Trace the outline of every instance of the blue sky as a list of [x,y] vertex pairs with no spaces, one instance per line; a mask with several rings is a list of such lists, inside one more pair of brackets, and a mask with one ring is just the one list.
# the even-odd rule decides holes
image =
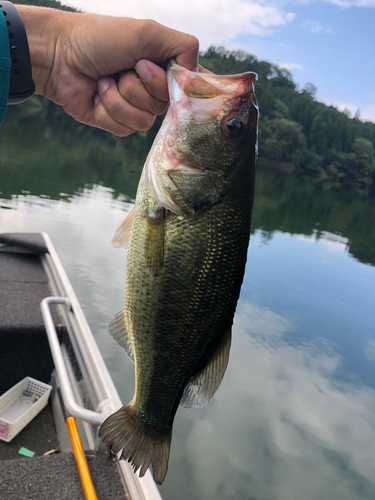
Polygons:
[[63,0],[62,3],[74,6],[87,12],[154,19],[168,26],[196,35],[200,39],[202,51],[212,45],[222,45],[230,49],[242,49],[258,57],[277,64],[290,70],[294,80],[301,89],[309,81],[318,88],[317,99],[336,106],[341,110],[347,109],[352,117],[359,107],[361,119],[375,121],[375,0],[251,0],[106,0],[104,8],[103,0]]

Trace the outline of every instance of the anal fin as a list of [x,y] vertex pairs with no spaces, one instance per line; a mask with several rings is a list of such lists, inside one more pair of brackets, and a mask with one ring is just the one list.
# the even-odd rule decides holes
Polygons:
[[126,328],[125,317],[125,311],[120,311],[122,312],[117,313],[109,325],[109,333],[114,340],[124,349],[132,360],[134,363],[134,354],[131,342]]
[[223,337],[223,338],[216,350],[207,364],[198,374],[191,378],[184,390],[180,403],[184,407],[197,409],[206,405],[212,398],[220,385],[226,370],[228,364],[231,341],[231,327]]

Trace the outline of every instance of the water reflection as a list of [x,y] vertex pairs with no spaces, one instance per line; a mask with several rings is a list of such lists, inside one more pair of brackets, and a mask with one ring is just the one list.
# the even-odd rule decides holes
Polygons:
[[314,243],[320,242],[322,244],[327,248],[331,249],[333,252],[337,252],[348,251],[349,239],[338,234],[333,234],[327,231],[313,230],[311,236],[296,234],[295,238]]
[[[110,188],[114,199],[120,196],[130,201],[134,199],[141,170],[155,134],[137,134],[125,139],[117,138],[103,131],[78,124],[65,115],[49,116],[36,110],[19,120],[20,110],[13,107],[7,114],[7,120],[0,128],[0,142],[2,154],[0,160],[0,196],[5,200],[21,194],[30,194],[40,197],[46,196],[52,199],[70,201],[73,196],[81,195],[85,189],[100,185]],[[253,220],[253,232],[261,229],[269,240],[277,230],[294,234],[321,237],[327,232],[347,238],[348,251],[359,261],[375,265],[375,195],[348,185],[336,184],[304,175],[292,174],[270,169],[259,168],[257,173],[255,202]]]
[[85,188],[100,184],[112,188],[113,198],[123,194],[128,201],[134,198],[141,169],[150,146],[151,139],[144,134],[137,134],[124,141],[101,130],[83,126],[75,122],[64,114],[47,116],[42,113],[18,118],[19,110],[13,109],[7,115],[7,119],[0,129],[0,141],[2,153],[0,161],[0,194],[2,198],[8,199],[25,191],[36,196],[47,196],[52,199],[69,201],[71,197],[81,193]]
[[241,300],[233,328],[235,332],[230,364],[222,386],[211,408],[207,407],[204,417],[194,419],[187,436],[187,462],[196,462],[193,471],[201,495],[192,498],[233,498],[265,500],[335,499],[340,500],[373,499],[375,495],[374,463],[375,443],[373,439],[375,423],[375,393],[373,389],[339,381],[333,376],[343,362],[333,343],[321,338],[297,347],[290,346],[283,337],[296,327],[285,318],[268,309]]
[[[180,409],[176,418],[168,478],[161,489],[164,500],[242,499],[247,500],[365,500],[375,498],[374,436],[375,418],[375,332],[374,328],[375,268],[364,263],[375,265],[375,199],[364,192],[313,178],[260,169],[257,174],[253,229],[241,297],[235,319],[230,363],[222,385],[211,403],[199,411]],[[24,120],[11,120],[0,128],[0,231],[45,231],[49,233],[76,292],[116,386],[124,402],[132,399],[135,369],[125,353],[107,334],[107,324],[122,307],[125,282],[125,252],[114,250],[110,244],[113,233],[130,209],[150,139],[139,135],[124,141],[56,117],[44,122],[31,116]]]
[[266,233],[268,240],[278,230],[292,234],[314,236],[318,239],[324,236],[327,232],[348,239],[347,249],[359,261],[375,265],[375,196],[347,185],[335,184],[327,180],[321,180],[306,176],[293,175],[274,170],[259,169],[257,173],[253,225],[253,230],[262,229]]

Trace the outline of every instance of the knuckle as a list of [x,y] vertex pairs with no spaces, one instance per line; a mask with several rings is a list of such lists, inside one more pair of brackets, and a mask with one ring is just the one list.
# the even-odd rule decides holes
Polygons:
[[95,108],[94,114],[97,127],[107,131],[117,136],[121,137],[125,137],[130,135],[134,133],[135,129],[123,124],[118,123],[112,119],[107,110],[103,104],[98,104]]
[[103,104],[107,111],[110,115],[118,115],[121,109],[117,93],[107,90],[101,97]]
[[107,107],[108,113],[112,116],[117,116],[121,114],[121,108],[119,104],[116,100],[111,100],[107,102]]
[[104,104],[108,115],[112,118],[121,122],[123,118],[126,114],[126,110],[124,107],[124,103],[122,99],[114,98],[110,99],[108,99]]
[[118,87],[120,95],[125,98],[130,96],[133,95],[135,85],[137,85],[138,79],[135,74],[135,72],[128,72],[121,76],[121,77],[118,83]]
[[159,115],[163,114],[166,110],[168,106],[168,103],[158,100],[154,100],[152,108],[152,111],[154,115]]
[[107,120],[107,112],[102,102],[102,100],[95,108],[94,113],[95,119],[98,125],[102,128],[103,128],[103,126]]
[[152,19],[146,19],[144,20],[145,26],[149,29],[155,29],[159,30],[159,29],[163,28],[161,24],[156,21]]
[[198,38],[193,35],[189,35],[189,37],[186,44],[187,44],[188,48],[192,50],[199,50],[199,46],[200,42],[199,42]]
[[119,137],[126,137],[134,133],[136,131],[130,128],[126,127],[126,129],[119,131],[118,131],[114,134],[117,135]]
[[155,116],[154,116],[149,113],[144,113],[138,118],[137,123],[137,130],[141,131],[145,131],[149,130],[152,126],[155,120]]

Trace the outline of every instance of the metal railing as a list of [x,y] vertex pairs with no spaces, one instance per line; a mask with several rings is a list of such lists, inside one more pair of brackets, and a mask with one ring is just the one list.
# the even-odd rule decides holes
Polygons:
[[[101,401],[98,406],[101,410],[101,413],[90,410],[81,406],[76,402],[59,341],[54,324],[50,309],[50,305],[55,304],[66,306],[68,310],[72,310],[71,304],[67,298],[63,297],[47,297],[41,301],[41,310],[49,343],[55,367],[59,381],[64,404],[69,414],[80,420],[96,425],[100,426],[107,417],[114,411],[113,406],[109,400]],[[106,406],[109,407],[106,412]]]

